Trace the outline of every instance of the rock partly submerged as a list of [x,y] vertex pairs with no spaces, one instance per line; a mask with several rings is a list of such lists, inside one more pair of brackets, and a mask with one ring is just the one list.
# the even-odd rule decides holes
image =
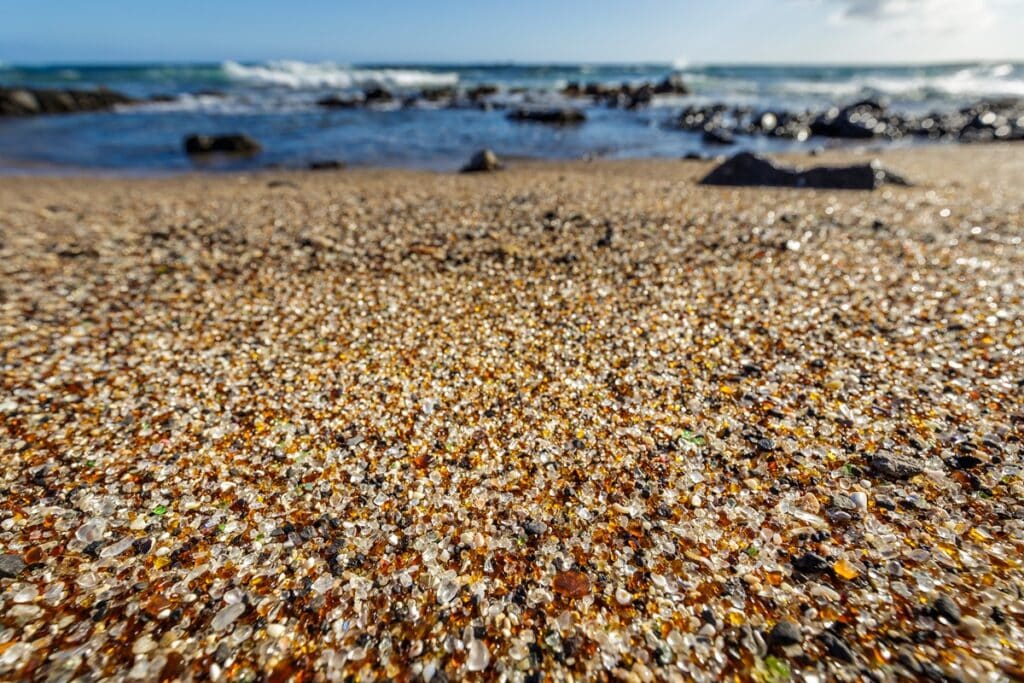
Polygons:
[[346,166],[345,162],[339,159],[322,159],[310,161],[307,165],[307,169],[313,171],[343,170]]
[[203,135],[193,134],[185,138],[183,144],[186,154],[190,156],[203,156],[215,154],[223,154],[241,156],[251,156],[260,152],[262,147],[256,140],[244,134]]
[[735,155],[722,163],[701,180],[701,184],[716,186],[755,186],[830,189],[873,190],[885,184],[910,185],[904,178],[885,169],[875,161],[868,164],[858,164],[846,166],[824,166],[801,170],[778,165],[766,158],[747,152]]
[[610,107],[633,109],[650,103],[655,96],[668,95],[685,95],[691,93],[680,76],[676,73],[658,82],[624,83],[620,85],[597,83],[582,84],[573,81],[560,91],[563,96],[571,98],[590,98],[594,103],[603,104]]
[[0,88],[0,116],[27,116],[113,110],[116,106],[135,104],[140,101],[120,93],[105,89],[83,90],[26,88]]
[[541,123],[551,125],[571,125],[580,124],[586,121],[586,114],[581,110],[570,107],[538,109],[528,108],[519,108],[509,113],[508,117],[511,121]]
[[721,103],[687,105],[676,119],[675,126],[682,130],[699,133],[709,129],[723,129],[735,135],[764,136],[802,141],[812,138],[835,140],[894,140],[907,138],[967,142],[1005,141],[1024,140],[1024,99],[1007,98],[980,101],[957,110],[916,114],[890,109],[884,100],[868,99],[816,111],[780,111],[760,110],[747,106],[733,106]]
[[321,98],[317,100],[317,105],[326,109],[352,109],[364,105],[363,97],[347,96],[333,94]]

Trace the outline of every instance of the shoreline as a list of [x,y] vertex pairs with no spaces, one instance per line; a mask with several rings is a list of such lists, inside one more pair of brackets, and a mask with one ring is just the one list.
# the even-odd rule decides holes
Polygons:
[[[402,165],[345,164],[339,168],[314,169],[304,166],[273,166],[246,168],[219,168],[197,164],[188,169],[154,169],[126,170],[110,168],[67,167],[49,164],[34,164],[26,168],[7,166],[0,157],[0,182],[19,179],[60,180],[117,182],[195,180],[204,179],[228,181],[239,178],[266,179],[276,175],[287,178],[376,177],[389,174],[434,177],[499,178],[507,174],[566,170],[570,171],[632,169],[642,173],[645,168],[684,170],[673,175],[679,178],[690,178],[694,169],[708,171],[740,152],[732,148],[698,158],[667,156],[605,157],[562,159],[500,154],[503,169],[484,173],[463,173],[459,169],[470,157],[451,162],[444,168]],[[907,144],[892,143],[858,144],[854,143],[797,151],[763,151],[758,153],[773,160],[799,168],[860,163],[877,160],[898,165],[904,163],[917,172],[911,179],[935,183],[945,180],[971,184],[986,176],[969,173],[956,173],[956,164],[964,163],[968,166],[983,166],[986,158],[1008,163],[1015,172],[1024,154],[1024,143],[1001,143],[965,144],[947,141]],[[771,190],[779,188],[748,186],[744,190]],[[941,165],[934,169],[926,160],[935,160]]]

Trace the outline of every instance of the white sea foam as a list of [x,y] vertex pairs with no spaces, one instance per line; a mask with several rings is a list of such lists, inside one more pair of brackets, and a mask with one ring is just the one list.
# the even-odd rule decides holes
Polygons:
[[313,63],[289,60],[284,60],[255,65],[247,65],[232,61],[225,62],[220,66],[230,79],[259,85],[277,86],[295,89],[324,88],[346,89],[380,87],[399,90],[431,87],[452,86],[458,82],[458,74],[409,69],[365,69],[353,68],[329,62]]
[[118,107],[114,110],[126,113],[148,112],[153,113],[169,113],[173,112],[214,114],[221,115],[233,115],[267,113],[283,113],[307,110],[314,107],[313,101],[288,97],[264,98],[253,98],[247,97],[183,94],[167,101],[149,102],[137,105]]
[[782,82],[778,87],[781,92],[790,94],[844,97],[875,93],[906,100],[922,100],[934,97],[969,97],[1024,96],[1024,75],[1014,75],[1015,67],[1010,64],[999,64],[967,67],[951,72],[932,74],[884,75],[868,74],[845,80],[794,80]]

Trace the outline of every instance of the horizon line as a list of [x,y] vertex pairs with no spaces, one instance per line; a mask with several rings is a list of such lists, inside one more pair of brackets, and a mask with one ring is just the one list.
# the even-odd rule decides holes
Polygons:
[[734,67],[903,67],[911,66],[934,67],[985,64],[1024,64],[1024,58],[1002,58],[939,60],[877,61],[868,60],[850,61],[764,61],[754,60],[690,61],[683,58],[672,60],[581,60],[577,61],[557,60],[373,60],[305,59],[290,57],[274,57],[259,59],[240,59],[236,58],[191,60],[185,59],[145,60],[102,60],[16,61],[0,58],[0,68],[108,67],[113,66],[141,67],[148,66],[219,66],[228,62],[244,64],[264,64],[276,62],[297,62],[309,64],[328,64],[353,67],[444,67],[467,68],[477,67],[608,66],[666,66],[678,69],[725,66]]

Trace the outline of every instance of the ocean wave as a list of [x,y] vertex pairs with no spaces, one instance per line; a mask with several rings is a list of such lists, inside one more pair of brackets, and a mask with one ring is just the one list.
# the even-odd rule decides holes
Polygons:
[[945,98],[1015,96],[1024,96],[1024,77],[1016,73],[1018,68],[1011,64],[973,66],[929,74],[915,73],[900,75],[867,74],[843,80],[800,80],[784,81],[776,85],[779,91],[786,94],[832,96],[853,96],[874,94],[909,100],[924,100],[932,98]]
[[367,69],[353,68],[328,62],[320,63],[311,63],[289,60],[284,60],[255,65],[247,65],[232,61],[224,62],[220,67],[230,79],[256,85],[276,86],[297,89],[331,88],[338,89],[363,89],[373,87],[401,90],[432,87],[454,86],[458,81],[458,74],[449,72],[438,72],[410,69]]

